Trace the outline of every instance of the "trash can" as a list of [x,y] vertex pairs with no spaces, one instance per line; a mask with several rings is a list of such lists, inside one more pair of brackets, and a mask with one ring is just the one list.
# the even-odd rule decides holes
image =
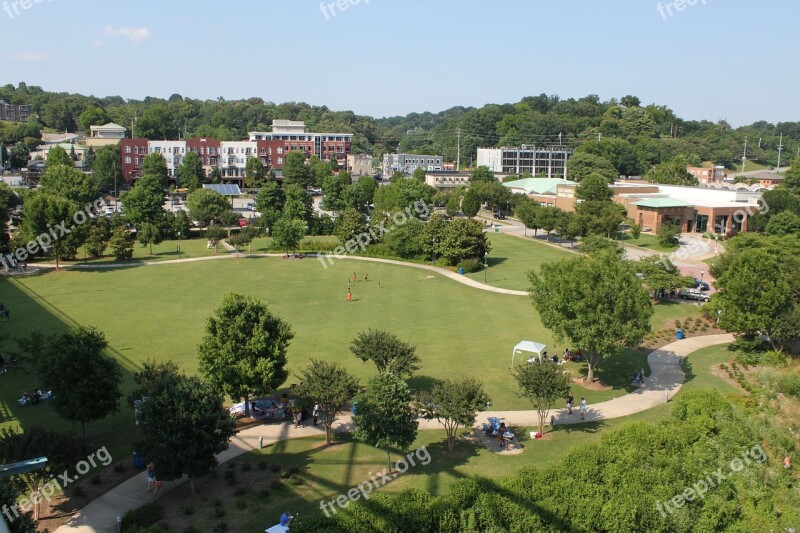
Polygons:
[[142,457],[136,452],[134,452],[133,455],[133,464],[134,468],[139,469],[144,469],[145,467],[145,463]]
[[679,340],[685,339],[685,335],[683,330],[682,329],[678,329],[676,333],[676,339]]
[[465,273],[465,272],[464,268],[459,268],[458,271],[459,274],[464,275]]
[[351,408],[352,415],[357,415],[357,410],[358,402],[354,402],[356,401],[352,402],[352,410]]

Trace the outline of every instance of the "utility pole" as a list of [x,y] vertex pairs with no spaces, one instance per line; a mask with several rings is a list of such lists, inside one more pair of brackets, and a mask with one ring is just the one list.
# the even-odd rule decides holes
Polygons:
[[457,131],[457,162],[456,171],[460,171],[460,143],[461,131],[459,128]]
[[777,167],[775,168],[779,169],[780,168],[781,154],[783,148],[782,143],[782,132],[780,135],[780,140],[778,148],[778,156]]
[[743,175],[745,171],[747,145],[748,139],[746,135],[744,142],[744,150],[742,158],[742,169],[741,171]]

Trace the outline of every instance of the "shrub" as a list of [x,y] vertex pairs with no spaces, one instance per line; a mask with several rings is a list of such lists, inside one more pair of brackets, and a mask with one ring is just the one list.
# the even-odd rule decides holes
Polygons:
[[136,531],[154,525],[163,520],[165,515],[164,508],[158,505],[151,503],[127,512],[123,515],[122,526],[122,531]]
[[270,470],[274,473],[278,473],[282,470],[281,469],[280,465],[274,464],[272,464],[268,466],[270,466]]
[[304,485],[305,481],[301,476],[294,474],[288,478],[288,481],[291,485],[295,486],[299,486]]
[[784,394],[788,396],[796,397],[800,397],[800,376],[794,374],[790,374],[782,377],[779,384],[779,391]]
[[189,516],[193,515],[195,511],[193,506],[191,505],[186,505],[181,507],[180,512],[185,516]]
[[257,465],[257,469],[261,471],[264,471],[268,469],[270,465],[268,463],[264,462],[258,462]]
[[483,265],[478,259],[472,258],[462,260],[458,265],[457,268],[461,269],[463,268],[466,273],[473,273],[482,270]]
[[241,465],[241,471],[246,472],[251,470],[252,468],[252,464],[249,462],[243,462]]

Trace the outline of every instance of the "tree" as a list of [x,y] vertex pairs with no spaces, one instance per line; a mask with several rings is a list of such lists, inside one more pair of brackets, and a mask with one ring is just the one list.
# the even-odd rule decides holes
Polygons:
[[108,244],[115,259],[120,261],[129,260],[133,257],[134,241],[133,239],[124,226],[118,226],[113,231]]
[[440,215],[434,214],[425,225],[421,240],[421,244],[423,252],[434,261],[438,258],[442,257],[442,251],[446,234],[449,226],[448,222]]
[[331,174],[323,179],[322,188],[324,196],[322,203],[323,208],[327,210],[335,213],[343,211],[345,207],[345,199],[344,197],[346,189],[351,186],[349,174],[341,173],[337,175]]
[[265,226],[265,230],[270,230],[281,216],[286,199],[283,189],[275,181],[269,181],[262,186],[255,197],[255,205],[256,211],[260,212]]
[[662,225],[658,232],[658,241],[663,246],[669,247],[678,245],[681,232],[680,228],[675,222],[670,222]]
[[365,332],[360,332],[350,344],[350,351],[363,362],[372,361],[380,374],[389,372],[401,377],[411,377],[420,367],[420,360],[416,352],[416,347],[401,340],[392,333],[382,330],[375,330],[369,329]]
[[92,327],[79,327],[60,335],[54,335],[48,339],[37,368],[37,373],[43,386],[53,391],[54,397],[52,404],[58,415],[70,421],[81,423],[84,442],[86,437],[85,423],[102,419],[110,414],[118,412],[121,397],[120,386],[122,379],[122,373],[116,360],[106,356],[102,352],[108,344],[103,333]]
[[261,186],[265,178],[265,168],[262,162],[256,157],[249,157],[246,162],[245,172],[246,184],[247,188],[256,188]]
[[774,347],[777,343],[772,335],[788,317],[793,310],[792,293],[791,287],[782,274],[779,261],[774,255],[763,249],[752,249],[746,253],[738,254],[727,269],[717,280],[716,285],[719,291],[714,297],[710,305],[712,311],[719,311],[719,325],[742,338],[751,340],[761,335],[769,335]]
[[607,184],[612,184],[619,178],[619,174],[613,164],[607,159],[601,156],[583,152],[576,152],[568,161],[568,176],[570,180],[580,183],[587,177],[592,174],[598,174],[604,178]]
[[557,402],[566,398],[570,390],[570,383],[569,374],[561,370],[558,365],[547,362],[539,364],[521,365],[514,370],[513,375],[519,387],[522,396],[528,399],[537,412],[539,424],[539,431],[543,436],[545,424],[549,416],[550,411]]
[[47,154],[46,170],[58,166],[65,166],[70,168],[74,168],[74,162],[65,149],[59,145],[52,148]]
[[145,222],[138,228],[137,235],[139,242],[144,246],[149,246],[149,253],[152,257],[153,253],[152,248],[153,244],[158,244],[162,242],[163,238],[160,228],[153,223]]
[[561,211],[559,208],[547,206],[549,207],[541,207],[538,211],[536,218],[536,221],[539,226],[546,231],[548,242],[550,234],[555,228],[559,219]]
[[314,184],[314,177],[310,168],[306,163],[306,158],[303,152],[299,151],[293,151],[286,155],[283,168],[284,183],[287,185],[292,184],[297,185],[304,189]]
[[206,229],[206,237],[208,241],[214,248],[216,254],[219,241],[223,240],[226,237],[227,233],[226,229],[219,225],[215,224],[210,224]]
[[39,187],[42,192],[55,195],[72,201],[82,206],[93,203],[99,196],[100,192],[98,186],[91,176],[69,166],[48,167],[39,182]]
[[[166,375],[178,376],[180,372],[178,364],[171,360],[161,361],[151,360],[142,361],[142,368],[133,373],[133,379],[137,386],[127,397],[127,402],[129,406],[134,407],[136,401],[141,401],[157,391],[156,386],[159,379]],[[138,421],[138,412],[136,415]]]
[[[29,511],[17,510],[18,516],[14,516],[14,518],[8,526],[9,533],[37,533],[36,523],[33,517],[33,512]],[[19,492],[14,484],[10,479],[2,478],[0,481],[0,509],[17,509]]]
[[657,165],[644,174],[644,178],[652,183],[694,186],[698,184],[697,178],[688,172],[688,162],[684,156],[678,156],[674,158]]
[[413,258],[419,256],[423,251],[422,240],[426,225],[418,219],[413,218],[408,220],[405,224],[394,226],[391,231],[384,236],[384,242],[391,251],[398,256],[404,258]]
[[310,403],[319,404],[320,418],[326,430],[326,444],[331,444],[332,427],[338,413],[342,411],[346,403],[352,399],[359,391],[359,384],[357,379],[336,363],[316,360],[312,359],[310,364],[297,375],[300,382],[294,394]]
[[407,385],[401,378],[390,372],[384,372],[369,380],[366,391],[358,394],[355,399],[357,410],[353,417],[356,438],[378,448],[385,448],[387,453],[387,467],[391,472],[391,446],[405,448],[411,445],[416,438],[418,427],[416,414],[411,407],[411,394]]
[[425,182],[426,174],[426,169],[422,167],[417,167],[414,171],[412,175],[412,179],[422,182]]
[[216,455],[227,449],[231,438],[235,433],[235,421],[223,406],[223,397],[209,385],[194,376],[189,377],[171,372],[165,372],[153,380],[148,387],[147,400],[142,402],[139,414],[141,439],[137,444],[137,450],[147,462],[154,463],[159,480],[175,480],[185,475],[189,477],[192,494],[195,494],[194,480],[211,472],[218,463]]
[[335,234],[344,246],[349,241],[354,240],[360,235],[367,231],[367,223],[363,214],[352,208],[348,208],[341,215],[336,225]]
[[142,176],[149,175],[156,176],[160,181],[162,188],[166,188],[168,180],[168,172],[166,160],[162,154],[156,152],[148,155],[142,160],[141,171]]
[[265,303],[250,296],[232,293],[227,293],[213,315],[207,319],[205,335],[198,348],[200,371],[212,385],[235,400],[245,399],[245,416],[249,416],[249,399],[255,395],[271,393],[285,381],[288,376],[286,369],[286,351],[294,335],[289,324],[271,312]]
[[610,201],[613,196],[613,192],[609,185],[608,180],[598,173],[589,173],[580,183],[576,189],[576,198],[585,201]]
[[284,218],[278,220],[272,231],[273,243],[277,248],[285,250],[287,256],[290,251],[296,251],[296,247],[302,240],[305,235],[307,229],[307,225],[303,220]]
[[194,151],[190,151],[184,156],[183,160],[177,170],[178,184],[179,188],[185,188],[191,191],[199,189],[202,185],[206,178],[202,160],[198,154]]
[[782,236],[792,234],[800,233],[800,215],[791,211],[784,211],[770,217],[765,229],[766,234],[771,235],[777,235]]
[[93,224],[90,228],[86,240],[84,244],[84,248],[89,256],[94,259],[101,257],[108,245],[108,235],[107,228],[100,224]]
[[588,255],[607,252],[611,252],[621,258],[624,256],[625,250],[624,246],[619,242],[601,235],[593,234],[582,239],[579,248],[580,251]]
[[459,218],[447,223],[444,238],[439,251],[442,257],[446,258],[451,265],[455,265],[465,259],[473,259],[482,260],[490,250],[491,246],[480,222],[476,220]]
[[476,413],[485,409],[487,404],[490,400],[481,383],[473,378],[463,377],[459,379],[447,379],[433,387],[430,397],[434,410],[434,415],[446,430],[449,451],[454,448],[455,435],[459,427],[472,427],[476,419]]
[[465,216],[472,218],[476,216],[480,210],[481,205],[481,201],[479,197],[473,192],[467,191],[464,195],[461,204],[461,209]]
[[516,216],[524,225],[526,229],[533,229],[535,237],[536,236],[541,226],[539,222],[539,214],[542,207],[527,198],[516,206],[515,211]]
[[495,180],[493,172],[489,168],[485,166],[479,166],[472,171],[470,175],[470,184],[481,182],[494,182]]
[[296,184],[288,184],[283,188],[286,198],[283,207],[283,217],[303,220],[308,226],[311,222],[313,213],[313,198],[304,188]]
[[60,269],[60,261],[74,256],[82,240],[79,232],[70,231],[65,234],[61,231],[52,231],[52,228],[56,228],[63,224],[69,223],[79,208],[77,203],[68,199],[48,193],[38,191],[26,198],[22,223],[22,232],[29,241],[37,240],[41,245],[42,251],[51,254],[56,262],[56,269]]
[[649,297],[631,264],[610,252],[556,262],[543,264],[539,273],[529,272],[529,278],[532,285],[530,291],[531,297],[545,327],[553,331],[558,339],[568,339],[573,345],[586,353],[589,367],[588,380],[593,381],[595,371],[604,360],[614,355],[624,347],[637,345],[650,329],[650,318],[653,312]]
[[[32,502],[26,498],[20,501],[21,507],[27,507],[25,500],[33,504],[33,516],[24,512],[10,522],[11,531],[37,531],[24,528],[13,529],[19,520],[23,524],[31,524],[31,517],[35,520],[39,518],[39,505],[45,485],[50,485],[48,492],[55,495],[58,485],[52,480],[63,481],[58,479],[59,474],[70,471],[81,458],[82,448],[80,439],[70,434],[62,433],[37,426],[30,426],[22,432],[9,428],[0,429],[0,461],[8,464],[25,461],[41,457],[48,457],[45,467],[26,473],[23,477],[28,489],[27,494],[33,495]],[[13,495],[12,507],[16,503],[17,483],[7,484],[0,484],[0,505],[7,497],[6,491],[11,491]],[[13,518],[13,512],[9,514],[9,508],[1,507],[2,512],[9,518]],[[101,450],[108,453],[104,446]],[[0,523],[4,520],[0,515]],[[0,483],[7,481],[3,478]],[[103,456],[110,458],[109,454]]]
[[110,120],[107,113],[103,108],[97,106],[93,106],[88,108],[80,114],[78,121],[81,131],[88,133],[91,126],[102,125],[107,124]]
[[800,157],[796,157],[792,162],[789,170],[785,173],[784,182],[785,187],[795,194],[800,194]]
[[161,219],[164,212],[163,205],[164,193],[158,177],[148,173],[138,180],[134,188],[122,194],[122,199],[126,215],[131,224],[138,229],[144,224],[148,223],[152,224]]
[[8,160],[12,168],[25,168],[29,159],[30,151],[26,145],[22,142],[18,142],[11,148]]
[[[446,214],[451,217],[455,217],[461,210],[461,195],[451,192],[446,194],[446,200],[444,201],[445,209]],[[478,211],[481,205],[478,202]]]
[[209,226],[212,222],[220,220],[223,214],[230,210],[230,205],[226,198],[216,191],[209,189],[198,189],[189,194],[186,201],[189,211],[190,217],[204,227]]
[[93,175],[98,187],[102,190],[116,191],[117,187],[122,184],[122,172],[120,162],[119,145],[107,145],[98,149],[93,166]]

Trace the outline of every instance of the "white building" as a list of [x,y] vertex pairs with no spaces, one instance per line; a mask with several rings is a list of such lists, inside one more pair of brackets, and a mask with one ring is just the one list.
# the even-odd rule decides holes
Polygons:
[[149,153],[152,154],[156,153],[160,154],[165,158],[167,165],[168,177],[177,177],[177,172],[178,168],[182,163],[187,150],[186,145],[186,141],[149,141],[148,144]]
[[397,153],[395,154],[384,154],[381,167],[383,176],[390,177],[395,172],[401,172],[407,175],[413,174],[416,169],[421,168],[427,171],[439,171],[443,170],[443,156],[435,155],[424,155]]
[[220,144],[220,150],[221,154],[220,161],[220,170],[224,178],[240,178],[245,176],[247,160],[252,157],[257,157],[258,146],[257,141],[222,141]]
[[518,175],[528,173],[535,177],[541,177],[554,178],[559,177],[567,179],[568,169],[567,162],[573,151],[563,146],[540,146],[524,145],[521,147],[479,148],[477,152],[477,166],[487,166],[495,174]]

